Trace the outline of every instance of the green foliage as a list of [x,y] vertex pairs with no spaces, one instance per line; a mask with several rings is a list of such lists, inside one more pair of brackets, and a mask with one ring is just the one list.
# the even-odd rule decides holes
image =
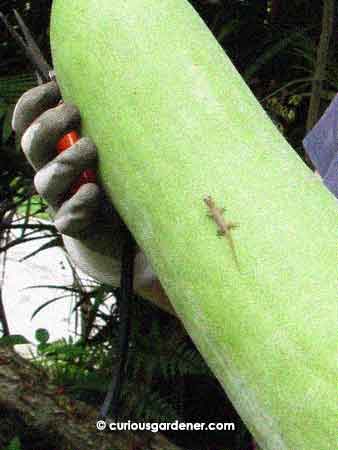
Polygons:
[[50,337],[48,330],[40,328],[36,330],[35,335],[36,340],[41,344],[46,344],[48,341]]
[[[175,326],[175,319],[170,320],[160,312],[150,315],[151,307],[140,306],[143,300],[139,299],[135,304],[126,380],[128,380],[123,389],[123,416],[131,418],[153,420],[163,419],[170,420],[179,417],[172,400],[174,389],[178,377],[188,377],[194,375],[212,377],[211,373],[187,336],[182,333],[172,333]],[[54,342],[48,342],[46,330],[38,330],[39,338],[38,355],[36,363],[46,368],[56,383],[64,387],[68,394],[96,405],[98,400],[103,398],[109,384],[111,375],[111,367],[117,360],[118,350],[117,346],[118,316],[109,317],[110,333],[102,343],[93,345],[97,337],[105,327],[104,320],[105,315],[101,315],[102,326],[86,343],[82,340],[64,339]],[[171,338],[163,342],[161,331],[165,333],[171,334]],[[135,392],[135,384],[144,387]]]
[[152,422],[172,422],[178,419],[179,417],[178,413],[174,406],[170,403],[170,398],[166,398],[158,391],[150,386],[144,390],[141,397],[137,399],[135,398],[130,401],[130,393],[134,393],[135,387],[129,383],[127,383],[122,398],[125,402],[129,404],[124,414],[125,418],[133,416],[137,420]]
[[4,450],[20,450],[22,449],[20,441],[18,437],[15,437],[9,444],[8,446],[3,449]]
[[1,97],[4,103],[8,105],[14,105],[19,97],[25,92],[29,89],[36,85],[36,81],[34,75],[30,73],[19,73],[21,74],[1,76],[0,79],[0,89]]
[[0,347],[5,346],[12,346],[17,345],[28,344],[30,343],[24,336],[20,335],[15,335],[13,334],[9,336],[4,336],[0,338]]

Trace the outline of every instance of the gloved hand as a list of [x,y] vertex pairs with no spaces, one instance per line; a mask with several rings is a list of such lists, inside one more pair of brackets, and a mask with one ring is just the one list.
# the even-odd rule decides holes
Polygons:
[[[91,168],[95,170],[97,155],[95,145],[89,138],[83,137],[70,148],[56,156],[56,144],[62,136],[80,125],[80,114],[76,107],[70,104],[59,104],[60,94],[57,83],[53,81],[29,90],[19,100],[14,111],[12,125],[21,142],[22,148],[29,162],[37,172],[34,181],[37,190],[50,206],[50,212],[56,227],[62,234],[65,246],[73,262],[86,273],[100,281],[113,286],[119,286],[122,250],[126,234],[126,227],[103,191],[97,184],[91,183],[84,184],[69,200],[64,200],[71,187],[85,169]],[[134,279],[134,289],[141,295],[151,299],[156,303],[164,302],[163,308],[168,309],[168,300],[143,252],[139,250],[135,258]]]

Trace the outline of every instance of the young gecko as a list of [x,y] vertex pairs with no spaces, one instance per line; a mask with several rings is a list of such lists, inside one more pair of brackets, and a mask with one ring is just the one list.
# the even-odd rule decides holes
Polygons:
[[216,207],[215,202],[210,195],[203,199],[209,210],[208,216],[212,218],[215,222],[218,227],[217,235],[226,237],[228,241],[238,270],[240,270],[239,262],[237,257],[233,240],[231,233],[231,230],[238,227],[239,225],[238,223],[230,222],[226,221],[223,215],[225,208],[220,208]]

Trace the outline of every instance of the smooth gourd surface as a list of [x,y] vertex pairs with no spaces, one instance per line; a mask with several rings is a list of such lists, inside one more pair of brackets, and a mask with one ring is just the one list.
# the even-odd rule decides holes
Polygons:
[[[304,164],[271,122],[241,77],[193,8],[184,0],[54,0],[51,27],[51,43],[57,78],[65,101],[73,102],[79,107],[83,120],[82,134],[91,136],[98,148],[102,181],[114,204],[150,260],[184,325],[251,431],[264,450],[333,450],[336,446],[336,419],[337,405],[336,382],[337,256],[337,204],[334,198]],[[228,241],[217,236],[217,225],[208,217],[203,198],[211,194],[217,205],[226,209],[223,217],[240,224],[232,234],[240,267],[238,271]]]

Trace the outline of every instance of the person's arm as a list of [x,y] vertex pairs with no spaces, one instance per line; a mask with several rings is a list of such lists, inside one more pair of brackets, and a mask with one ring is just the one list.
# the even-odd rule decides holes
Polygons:
[[317,172],[319,174],[327,188],[338,198],[338,93],[332,101],[320,119],[312,129],[306,136],[303,141],[303,145]]
[[[120,278],[122,249],[126,235],[126,226],[98,184],[86,182],[69,200],[65,199],[71,188],[84,170],[89,168],[96,169],[97,154],[95,145],[89,138],[83,137],[71,147],[59,155],[56,155],[56,144],[63,135],[80,126],[80,114],[75,106],[68,104],[58,105],[60,95],[57,83],[51,82],[27,91],[19,100],[14,111],[12,126],[21,141],[22,148],[28,160],[36,171],[34,182],[37,190],[47,202],[56,228],[61,232],[66,249],[73,262],[82,270],[97,280],[113,286],[118,286]],[[134,282],[134,289],[137,294],[152,301],[167,312],[174,313],[169,301],[154,272],[140,248],[135,257]]]

